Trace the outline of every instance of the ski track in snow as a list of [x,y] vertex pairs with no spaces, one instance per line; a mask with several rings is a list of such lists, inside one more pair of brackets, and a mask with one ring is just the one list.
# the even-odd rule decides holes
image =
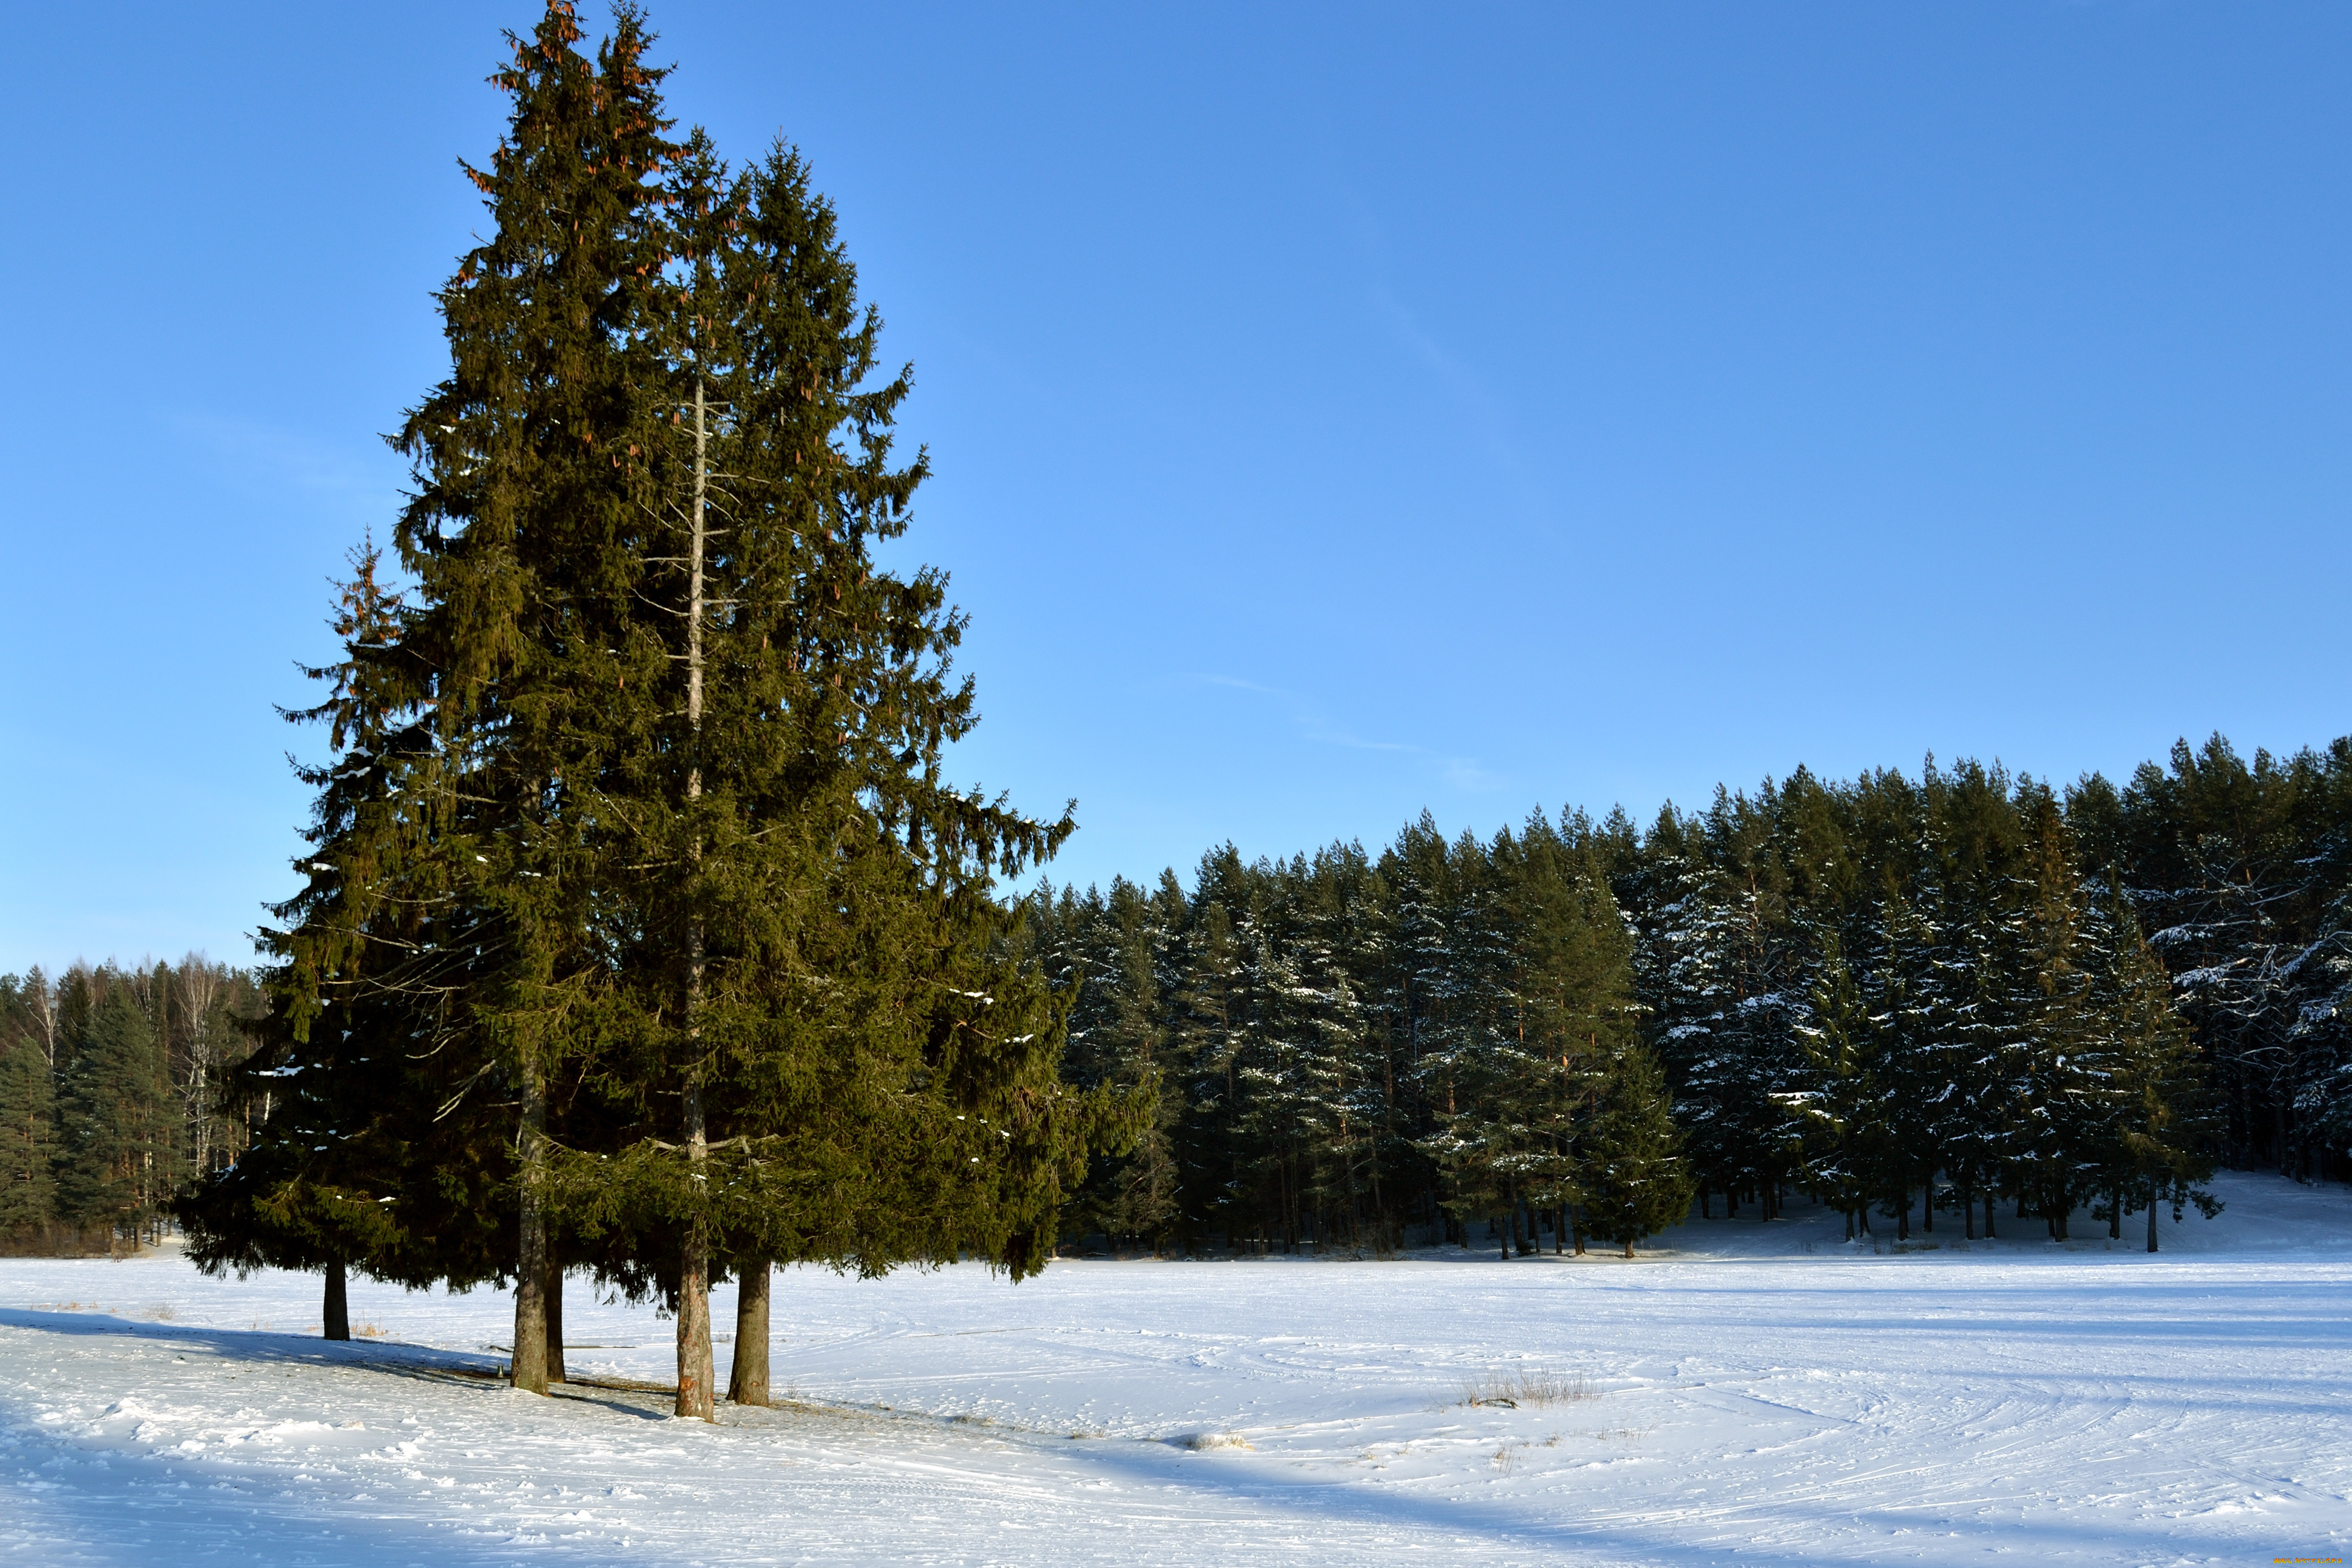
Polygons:
[[[352,1320],[382,1336],[324,1344],[315,1275],[205,1280],[171,1251],[120,1261],[0,1260],[0,1560],[56,1564],[1552,1562],[1609,1563],[1977,1563],[1996,1552],[2038,1563],[2171,1563],[2352,1556],[2352,1193],[2238,1174],[2216,1184],[2230,1210],[2165,1226],[2167,1252],[2149,1258],[2137,1241],[2011,1239],[1892,1255],[1839,1244],[1835,1215],[1690,1224],[1637,1263],[1444,1251],[1399,1261],[1061,1262],[1018,1288],[971,1267],[860,1282],[803,1268],[777,1279],[774,1411],[722,1408],[718,1426],[668,1419],[667,1394],[577,1384],[543,1402],[490,1382],[511,1318],[506,1295],[413,1292],[352,1280]],[[673,1326],[648,1309],[598,1303],[576,1279],[565,1302],[574,1375],[666,1381]],[[1589,1398],[1520,1408],[1458,1404],[1467,1379],[1518,1370],[1583,1376]]]

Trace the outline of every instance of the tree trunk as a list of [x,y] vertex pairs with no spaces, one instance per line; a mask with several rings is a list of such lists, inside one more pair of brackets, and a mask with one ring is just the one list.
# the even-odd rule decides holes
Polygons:
[[352,1337],[349,1321],[346,1265],[341,1259],[336,1259],[329,1264],[325,1270],[323,1312],[323,1336],[326,1340],[348,1342]]
[[1622,1244],[1622,1258],[1632,1259],[1635,1257],[1634,1247],[1632,1239],[1627,1239]]
[[2152,1254],[2158,1252],[2158,1194],[2152,1188],[2148,1203],[2146,1243],[2147,1253]]
[[564,1269],[551,1249],[546,1263],[543,1294],[543,1313],[545,1324],[545,1353],[548,1379],[551,1384],[568,1382],[563,1350],[562,1299]]
[[522,1105],[519,1142],[521,1166],[511,1380],[515,1388],[541,1395],[547,1393],[545,1291],[547,1251],[540,1176],[544,1161],[545,1088],[537,1063],[526,1058],[520,1073]]
[[[678,1377],[676,1413],[679,1417],[715,1419],[708,1279],[709,1233],[698,1215],[688,1224],[682,1249],[677,1336]],[[695,459],[689,547],[687,716],[691,743],[698,751],[703,694],[703,579],[707,523],[707,407],[704,384],[698,374],[695,384]],[[703,1100],[699,1016],[705,961],[703,933],[698,915],[689,915],[687,926],[686,1026],[690,1058],[685,1100],[685,1143],[689,1170],[698,1191],[709,1153]],[[698,757],[690,757],[687,785],[689,811],[703,793]],[[692,845],[693,860],[699,862],[698,835]],[[698,900],[698,888],[688,896]]]
[[770,1331],[771,1265],[765,1258],[744,1262],[739,1268],[737,1321],[729,1400],[736,1405],[770,1405]]
[[2121,1221],[2124,1205],[2124,1190],[2118,1185],[2111,1192],[2110,1240],[2121,1239]]
[[[715,1420],[713,1368],[708,1286],[708,1233],[699,1216],[688,1224],[681,1251],[680,1293],[677,1321],[677,1392],[675,1414],[680,1417]],[[691,1081],[686,1094],[687,1150],[690,1171],[708,1162],[708,1152],[700,1083]]]

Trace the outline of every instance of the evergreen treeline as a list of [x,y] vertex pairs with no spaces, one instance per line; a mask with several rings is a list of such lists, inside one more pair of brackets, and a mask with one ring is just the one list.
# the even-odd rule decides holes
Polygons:
[[251,1139],[247,1117],[224,1113],[218,1089],[248,1050],[242,1023],[259,1005],[250,975],[192,954],[176,966],[160,962],[144,970],[77,964],[54,984],[37,966],[23,977],[0,974],[0,1232],[16,1247],[37,1250],[80,1243],[89,1232],[134,1245],[159,1226],[167,1200],[192,1174],[231,1165]]
[[1230,847],[1205,856],[1189,893],[1176,879],[1033,899],[1029,936],[1039,966],[1075,994],[1064,1073],[1074,1081],[1158,1086],[1158,1115],[1131,1153],[1094,1170],[1064,1229],[1173,1250],[1320,1247],[1377,1251],[1483,1221],[1519,1251],[1600,1236],[1626,1246],[1688,1212],[1772,1215],[1792,1187],[1846,1212],[1850,1233],[1879,1214],[1902,1236],[1947,1212],[1968,1237],[2029,1216],[2055,1237],[2085,1204],[2118,1236],[2126,1217],[2199,1203],[2215,1162],[2343,1179],[2352,1166],[2352,742],[2248,764],[2220,738],[2140,768],[2123,789],[2095,774],[2065,792],[1972,763],[1828,784],[1805,772],[1653,823],[1537,816],[1490,840],[1444,837],[1426,816],[1375,857],[1350,844],[1286,862],[1244,863]]

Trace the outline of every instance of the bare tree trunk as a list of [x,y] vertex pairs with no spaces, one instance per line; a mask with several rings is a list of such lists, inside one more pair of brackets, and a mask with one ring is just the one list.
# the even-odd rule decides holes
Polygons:
[[[677,1394],[675,1414],[679,1417],[715,1419],[711,1335],[708,1286],[708,1234],[699,1217],[688,1223],[682,1250],[679,1303],[677,1321]],[[690,1167],[704,1163],[708,1154],[700,1084],[695,1081],[687,1090],[687,1147]]]
[[[678,1383],[676,1413],[679,1417],[715,1419],[714,1385],[708,1286],[709,1235],[698,1215],[687,1227],[681,1267],[677,1336]],[[695,454],[689,550],[687,715],[691,745],[698,746],[703,694],[703,582],[707,519],[707,406],[704,384],[698,374],[695,384]],[[688,1160],[698,1196],[708,1152],[702,1079],[700,1009],[705,962],[703,931],[698,915],[690,913],[687,926],[687,989],[685,1013],[691,1063],[685,1100],[685,1139]],[[698,757],[690,755],[686,794],[690,808],[702,795]],[[691,856],[699,864],[698,834]],[[698,889],[689,889],[689,900],[698,898]]]
[[540,1176],[545,1158],[545,1088],[537,1062],[525,1058],[520,1074],[522,1106],[519,1142],[521,1167],[511,1381],[516,1389],[544,1395],[547,1392],[545,1289],[547,1251]]
[[2150,1254],[2158,1253],[2158,1194],[2152,1187],[2148,1200],[2146,1244],[2146,1249]]
[[551,1384],[568,1382],[563,1352],[562,1297],[564,1269],[551,1247],[546,1261],[543,1293],[543,1314],[545,1325],[545,1353],[548,1379]]
[[770,1311],[772,1274],[770,1261],[762,1258],[740,1264],[737,1321],[729,1400],[736,1405],[766,1405],[771,1403],[770,1367]]
[[330,1341],[349,1341],[352,1337],[349,1320],[346,1266],[343,1260],[336,1259],[329,1264],[325,1270],[323,1309],[323,1338]]
[[53,1073],[56,1066],[57,996],[43,971],[37,964],[29,971],[26,984],[22,994],[39,1029],[44,1058]]

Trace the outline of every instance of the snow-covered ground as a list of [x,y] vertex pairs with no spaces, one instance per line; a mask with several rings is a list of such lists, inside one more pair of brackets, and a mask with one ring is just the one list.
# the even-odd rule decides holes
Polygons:
[[[1833,1215],[1691,1224],[1641,1259],[1497,1259],[1491,1249],[1395,1261],[1061,1262],[1017,1289],[971,1267],[862,1283],[801,1269],[776,1287],[775,1383],[803,1403],[770,1412],[724,1408],[719,1426],[668,1420],[665,1395],[585,1385],[542,1402],[490,1382],[511,1309],[504,1295],[413,1293],[353,1282],[354,1343],[321,1343],[315,1276],[205,1280],[170,1252],[126,1261],[0,1261],[0,1559],[64,1564],[1390,1562],[1758,1563],[2233,1562],[2352,1554],[2352,1193],[2238,1175],[2218,1184],[2227,1213],[2167,1226],[2163,1255],[2095,1236],[2063,1247],[2034,1237],[1884,1254],[1842,1245]],[[574,1375],[659,1381],[670,1372],[670,1327],[649,1310],[596,1304],[575,1280],[566,1303]],[[1502,1379],[1582,1387],[1570,1400],[1464,1405],[1465,1387]]]

